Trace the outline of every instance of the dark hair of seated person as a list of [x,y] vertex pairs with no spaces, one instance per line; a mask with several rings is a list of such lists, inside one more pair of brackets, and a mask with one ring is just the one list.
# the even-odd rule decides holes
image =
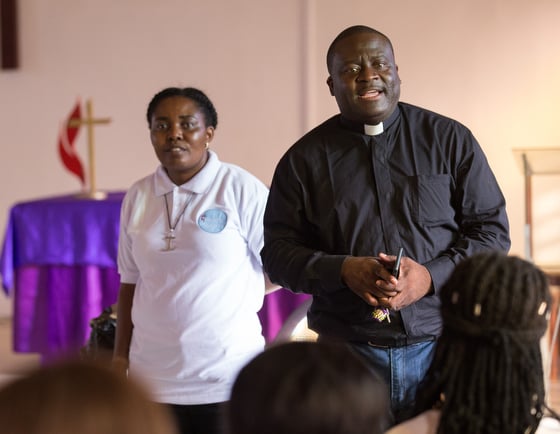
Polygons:
[[0,387],[0,433],[5,434],[177,434],[175,423],[166,407],[152,401],[146,389],[134,380],[118,374],[104,365],[82,360],[60,360],[49,365],[41,366],[26,372]]
[[387,388],[382,379],[344,344],[320,342],[295,341],[272,346],[257,356],[242,369],[235,381],[226,414],[226,424],[229,434],[380,434],[387,428],[389,419],[389,398]]

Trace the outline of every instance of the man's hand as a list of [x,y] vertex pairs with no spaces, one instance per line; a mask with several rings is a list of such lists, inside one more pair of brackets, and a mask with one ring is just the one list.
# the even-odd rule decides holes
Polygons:
[[399,279],[392,276],[390,272],[397,256],[380,253],[379,257],[347,257],[343,263],[341,273],[343,281],[351,290],[369,304],[376,307],[384,307],[394,310],[399,310],[419,300],[430,291],[432,283],[430,274],[424,266],[407,257],[401,259]]
[[111,362],[111,366],[112,370],[113,370],[119,374],[126,376],[128,371],[129,363],[128,358],[124,357],[114,356]]
[[356,294],[369,304],[373,306],[380,306],[380,299],[389,299],[396,296],[400,290],[397,287],[397,279],[391,275],[384,264],[378,258],[372,257],[350,257],[345,259],[342,265],[341,273],[342,279],[347,286]]
[[[397,292],[394,296],[378,298],[379,305],[394,310],[399,310],[407,306],[412,304],[428,294],[432,286],[431,276],[427,268],[408,257],[403,257],[401,260],[399,277],[397,281]],[[392,268],[397,256],[380,253],[378,261],[386,267]],[[378,281],[377,284],[381,290],[387,290],[394,287],[383,281]]]

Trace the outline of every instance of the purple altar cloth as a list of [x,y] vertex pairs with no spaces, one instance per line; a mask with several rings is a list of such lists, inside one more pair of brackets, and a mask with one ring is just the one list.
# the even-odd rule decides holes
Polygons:
[[17,352],[28,352],[41,353],[46,360],[67,353],[75,353],[87,342],[91,329],[89,325],[90,320],[99,315],[104,308],[116,302],[119,285],[119,278],[116,268],[91,265],[29,265],[16,268],[15,275],[17,286],[15,292],[13,318],[13,349]]
[[[36,352],[41,354],[45,360],[78,350],[88,341],[90,330],[89,321],[100,314],[102,310],[116,302],[120,282],[116,264],[121,202],[125,192],[112,192],[103,200],[84,199],[69,195],[19,203],[13,206],[10,212],[0,258],[0,271],[4,292],[14,298],[13,325],[13,347],[16,352]],[[259,313],[266,342],[272,341],[291,312],[310,296],[281,289],[266,296],[263,307]]]
[[55,197],[16,204],[10,211],[0,262],[0,272],[3,278],[3,288],[9,294],[13,286],[14,270],[23,265],[53,265],[96,265],[104,267],[115,267],[116,263],[120,210],[124,192],[108,193],[107,199],[101,200],[78,198],[72,195]]

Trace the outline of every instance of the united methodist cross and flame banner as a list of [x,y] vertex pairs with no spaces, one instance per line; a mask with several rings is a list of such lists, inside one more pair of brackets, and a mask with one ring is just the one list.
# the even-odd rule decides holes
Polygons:
[[[66,169],[79,178],[83,187],[85,185],[85,176],[82,162],[75,148],[75,141],[80,128],[79,122],[71,122],[73,121],[81,121],[81,115],[80,100],[78,100],[65,122],[61,125],[58,140],[58,149],[60,157]],[[74,124],[78,126],[70,126]]]

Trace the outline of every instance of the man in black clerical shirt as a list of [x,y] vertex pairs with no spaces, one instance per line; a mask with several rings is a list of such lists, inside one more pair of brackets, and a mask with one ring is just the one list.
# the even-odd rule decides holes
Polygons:
[[[470,131],[458,121],[400,101],[400,81],[391,42],[385,35],[369,27],[353,26],[339,33],[327,52],[328,86],[341,112],[309,132],[292,146],[278,163],[272,182],[264,220],[265,244],[261,253],[265,269],[272,281],[294,291],[312,294],[313,300],[308,315],[308,326],[317,332],[321,340],[346,341],[382,374],[390,387],[392,408],[396,423],[412,416],[417,386],[422,380],[433,356],[434,342],[441,330],[439,290],[459,261],[474,253],[487,250],[509,251],[509,228],[504,198],[480,146]],[[404,252],[399,273],[392,273],[396,253],[402,247]]]

